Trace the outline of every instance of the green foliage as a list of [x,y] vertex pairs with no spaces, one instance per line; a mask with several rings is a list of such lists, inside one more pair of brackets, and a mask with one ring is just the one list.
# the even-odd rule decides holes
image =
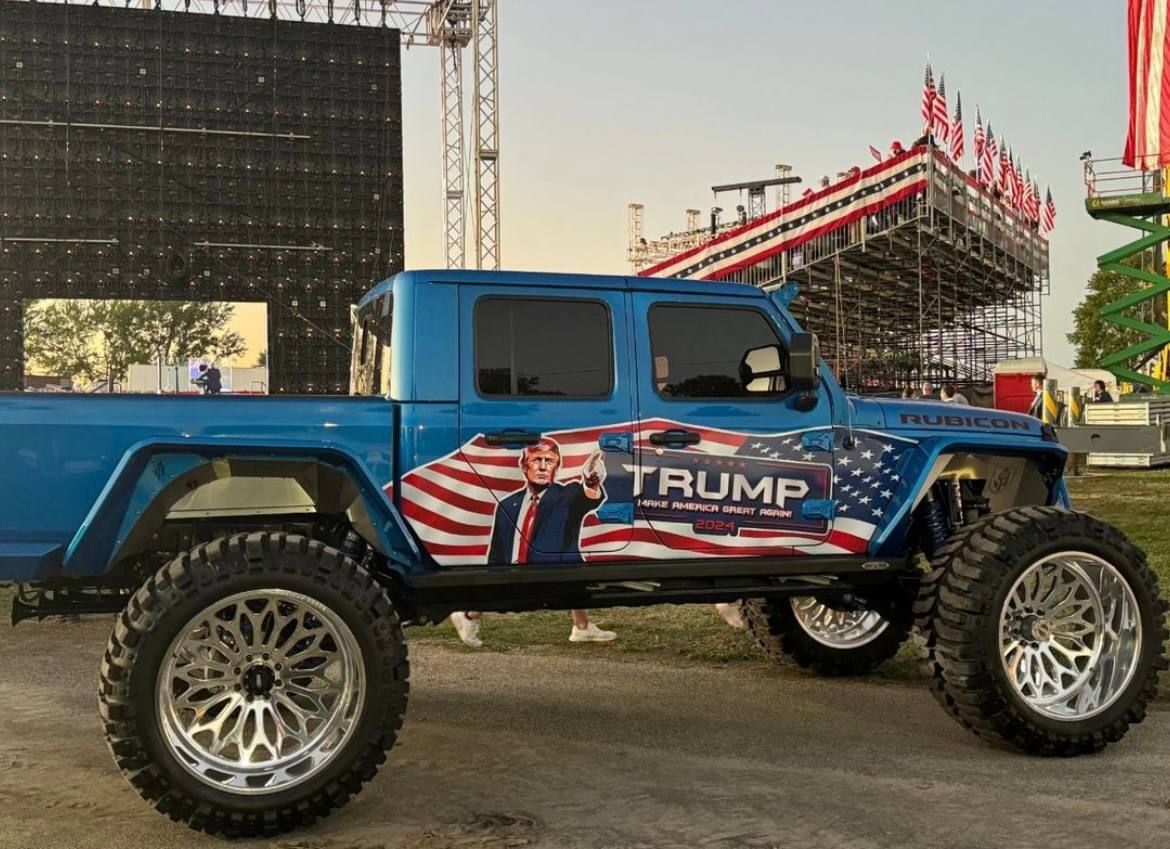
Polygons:
[[27,360],[41,370],[85,383],[111,378],[116,381],[125,380],[130,364],[155,362],[160,358],[172,362],[204,357],[216,359],[239,356],[247,347],[241,334],[226,328],[234,313],[232,304],[159,301],[73,300],[34,302],[26,312],[25,333],[25,352]]
[[[1146,286],[1144,282],[1128,277],[1117,272],[1097,270],[1089,279],[1084,298],[1074,311],[1074,330],[1066,336],[1076,349],[1075,368],[1097,368],[1104,356],[1120,351],[1142,341],[1146,337],[1139,331],[1119,326],[1102,318],[1100,312],[1106,306]],[[1124,260],[1127,266],[1151,268],[1151,255],[1147,253]]]

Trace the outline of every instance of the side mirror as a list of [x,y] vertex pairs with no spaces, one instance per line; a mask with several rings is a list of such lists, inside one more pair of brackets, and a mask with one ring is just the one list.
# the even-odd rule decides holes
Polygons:
[[744,355],[739,366],[740,381],[747,392],[755,393],[778,392],[784,390],[786,374],[783,368],[783,356],[779,346],[771,345],[748,350]]
[[797,391],[812,392],[819,388],[820,383],[819,362],[819,347],[817,336],[812,333],[794,333],[791,338],[789,349],[789,366],[788,375],[791,388]]

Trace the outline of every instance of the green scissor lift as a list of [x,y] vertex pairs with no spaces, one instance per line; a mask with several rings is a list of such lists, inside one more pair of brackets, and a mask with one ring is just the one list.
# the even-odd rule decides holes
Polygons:
[[[1146,176],[1138,172],[1128,172],[1131,176],[1140,178],[1141,191],[1126,193],[1123,187],[1119,193],[1097,194],[1098,179],[1110,179],[1103,174],[1094,174],[1091,162],[1087,163],[1086,174],[1089,195],[1086,200],[1086,209],[1093,218],[1108,221],[1142,231],[1145,235],[1097,258],[1098,266],[1101,270],[1113,271],[1146,283],[1143,288],[1102,308],[1100,314],[1102,318],[1120,326],[1141,332],[1146,337],[1136,344],[1103,357],[1100,365],[1119,379],[1149,386],[1157,393],[1170,393],[1170,382],[1162,377],[1153,377],[1138,372],[1134,362],[1141,364],[1170,344],[1170,329],[1125,314],[1132,308],[1161,296],[1165,298],[1170,290],[1170,278],[1162,274],[1125,265],[1122,260],[1170,241],[1170,228],[1163,223],[1165,215],[1170,214],[1170,199],[1161,190],[1151,191]],[[1127,182],[1125,177],[1111,179]]]

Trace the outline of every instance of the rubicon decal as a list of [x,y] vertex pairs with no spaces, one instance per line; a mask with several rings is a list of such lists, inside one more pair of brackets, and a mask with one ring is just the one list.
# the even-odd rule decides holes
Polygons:
[[902,412],[900,416],[900,422],[905,425],[952,428],[961,427],[1010,431],[1031,431],[1035,429],[1032,423],[1025,419],[991,415],[923,414]]

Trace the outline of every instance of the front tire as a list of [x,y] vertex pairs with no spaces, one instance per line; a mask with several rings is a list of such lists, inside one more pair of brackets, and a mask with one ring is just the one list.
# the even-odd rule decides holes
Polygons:
[[1070,756],[1100,751],[1144,718],[1147,705],[1156,690],[1158,673],[1167,666],[1164,655],[1166,607],[1144,555],[1121,532],[1091,516],[1052,507],[1022,507],[982,518],[938,551],[916,607],[927,652],[926,662],[935,696],[950,715],[981,738],[1003,747],[1044,755]]
[[118,767],[141,795],[162,813],[197,830],[233,837],[270,836],[308,824],[346,803],[375,773],[395,741],[407,701],[409,666],[401,627],[388,593],[362,566],[319,541],[281,533],[251,533],[217,539],[173,560],[135,593],[115,625],[101,667],[100,709],[107,740]]

